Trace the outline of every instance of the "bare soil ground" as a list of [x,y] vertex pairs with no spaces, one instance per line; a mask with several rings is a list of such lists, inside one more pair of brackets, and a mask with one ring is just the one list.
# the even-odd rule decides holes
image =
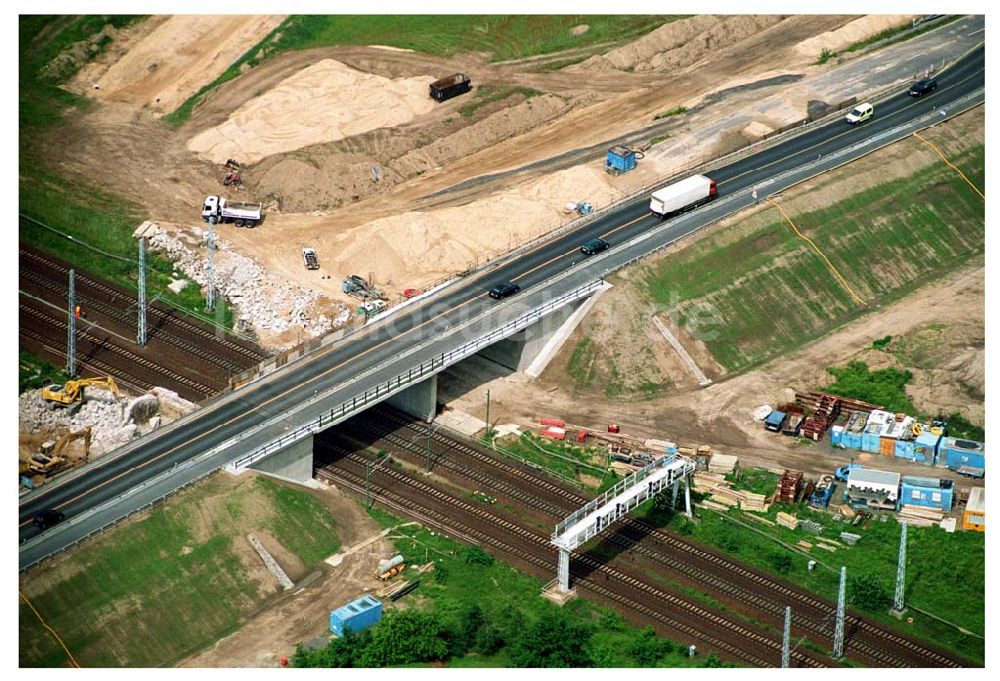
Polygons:
[[[619,47],[601,68],[544,70],[564,55],[492,65],[479,53],[445,59],[377,46],[346,46],[290,52],[269,60],[212,91],[185,125],[173,131],[159,123],[157,103],[187,99],[226,61],[232,43],[193,39],[202,33],[265,35],[277,18],[203,17],[185,35],[180,17],[143,23],[123,38],[130,49],[110,49],[106,58],[78,78],[77,89],[98,77],[105,84],[87,94],[100,97],[101,106],[74,115],[47,142],[67,151],[57,159],[60,172],[98,178],[104,188],[140,201],[158,221],[181,224],[197,221],[202,196],[223,191],[219,161],[233,153],[252,163],[244,173],[247,190],[235,198],[264,200],[269,217],[258,231],[222,235],[266,267],[277,269],[337,300],[343,275],[374,271],[380,282],[418,287],[566,222],[559,210],[568,200],[588,200],[599,207],[662,170],[660,162],[618,179],[603,177],[601,160],[543,180],[519,173],[491,186],[489,195],[456,195],[465,208],[405,214],[428,196],[473,176],[509,170],[611,138],[651,123],[655,114],[709,94],[732,82],[749,83],[775,74],[816,70],[795,48],[803,41],[846,25],[854,17],[832,16],[703,17],[672,22],[633,44]],[[477,88],[510,89],[510,94],[462,116],[458,109],[477,103],[476,92],[439,105],[417,97],[417,87],[429,74],[471,72]],[[328,279],[299,267],[301,243],[317,249]],[[530,88],[544,94],[529,99],[513,88]],[[372,165],[380,166],[382,181],[372,182]]]

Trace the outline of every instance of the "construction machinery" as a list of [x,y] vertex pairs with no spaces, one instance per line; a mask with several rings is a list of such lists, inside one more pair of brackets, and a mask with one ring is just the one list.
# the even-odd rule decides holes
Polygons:
[[[48,478],[63,470],[79,463],[86,462],[89,458],[92,430],[89,426],[79,431],[68,433],[56,441],[49,440],[42,444],[39,453],[32,455],[27,462],[27,471],[22,471],[22,475],[29,473],[43,476]],[[72,462],[62,453],[68,445],[82,437],[84,444],[84,456],[82,460],[77,462]]]
[[53,384],[43,388],[42,395],[43,399],[56,406],[68,406],[82,403],[84,399],[84,389],[89,386],[101,386],[111,391],[118,400],[121,396],[117,384],[111,376],[106,377],[70,380],[63,385],[59,384]]
[[372,299],[385,299],[384,293],[375,287],[373,283],[358,275],[349,275],[344,281],[341,286],[342,291],[347,294],[363,300]]

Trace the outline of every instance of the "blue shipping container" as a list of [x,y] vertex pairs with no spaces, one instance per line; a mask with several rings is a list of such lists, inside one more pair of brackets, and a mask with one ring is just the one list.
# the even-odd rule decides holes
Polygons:
[[621,146],[617,146],[608,150],[606,160],[606,169],[611,171],[622,172],[626,172],[636,167],[636,153],[632,150]]
[[839,447],[844,447],[844,428],[841,426],[833,426],[830,431],[831,445]]
[[951,509],[953,502],[953,481],[914,476],[902,476],[899,505],[915,505],[940,509],[948,513]]
[[916,438],[914,445],[913,460],[924,465],[933,465],[937,461],[938,445],[941,438],[926,431]]
[[845,448],[860,451],[862,448],[862,434],[848,431],[845,431],[842,442]]
[[881,438],[878,432],[873,433],[866,433],[862,434],[861,441],[862,445],[861,449],[865,452],[879,454],[881,447]]
[[348,604],[330,612],[330,631],[334,634],[342,637],[349,630],[356,633],[368,628],[381,620],[383,602],[369,595],[365,595]]
[[960,468],[979,469],[984,470],[985,466],[985,447],[983,443],[967,440],[963,440],[944,436],[939,444],[939,462],[943,461],[949,469],[956,470]]
[[910,460],[914,460],[914,447],[915,443],[913,441],[903,440],[897,440],[895,444],[895,457]]

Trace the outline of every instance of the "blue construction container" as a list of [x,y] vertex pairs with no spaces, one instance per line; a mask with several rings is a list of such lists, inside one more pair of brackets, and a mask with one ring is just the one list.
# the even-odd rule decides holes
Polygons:
[[953,481],[914,476],[903,476],[901,480],[901,489],[899,501],[899,506],[906,505],[914,505],[934,508],[949,512],[953,503]]
[[862,448],[862,433],[858,433],[845,430],[843,437],[843,446],[847,449],[856,450],[860,451]]
[[606,168],[607,172],[622,173],[635,169],[637,163],[636,152],[623,146],[616,146],[608,150],[606,160]]
[[879,454],[881,449],[881,435],[877,432],[870,433],[866,432],[861,435],[861,450],[870,453]]
[[830,438],[832,446],[840,447],[844,447],[843,440],[844,442],[844,427],[835,425],[830,429]]
[[938,455],[938,446],[942,436],[934,435],[926,431],[917,437],[914,443],[913,454],[912,460],[925,465],[931,466],[936,463]]
[[365,595],[348,604],[330,612],[330,631],[337,636],[343,636],[349,630],[356,633],[368,628],[380,621],[383,607],[382,602],[370,595]]
[[914,459],[914,450],[915,442],[908,440],[896,440],[894,457],[903,459],[912,460]]
[[985,463],[985,447],[984,443],[948,437],[943,437],[938,446],[938,465],[943,465],[952,470],[962,473],[980,476],[984,473]]

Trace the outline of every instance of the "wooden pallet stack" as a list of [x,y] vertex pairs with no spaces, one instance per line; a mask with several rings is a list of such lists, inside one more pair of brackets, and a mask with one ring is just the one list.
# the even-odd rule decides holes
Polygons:
[[738,457],[733,455],[727,455],[716,453],[711,456],[709,463],[709,470],[712,473],[727,474],[733,473],[738,466]]

